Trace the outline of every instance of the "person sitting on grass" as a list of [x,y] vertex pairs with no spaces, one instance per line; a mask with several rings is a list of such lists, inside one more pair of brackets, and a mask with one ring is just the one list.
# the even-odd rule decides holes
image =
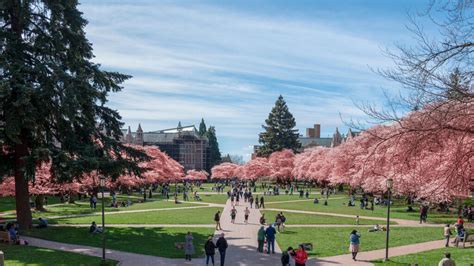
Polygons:
[[380,225],[376,224],[375,224],[373,228],[368,230],[368,232],[377,232],[381,230]]
[[314,204],[318,204],[319,202],[320,201],[316,198],[314,198],[313,202]]
[[265,225],[266,221],[264,212],[263,214],[262,212],[262,216],[261,216],[259,221],[261,225]]
[[89,227],[89,232],[93,234],[101,233],[103,232],[101,228],[97,226],[96,222],[94,220],[91,224],[90,229]]
[[455,264],[454,260],[451,259],[451,254],[447,252],[447,253],[443,254],[446,256],[439,262],[438,266],[455,266]]
[[11,222],[6,225],[6,231],[7,231],[12,242],[17,245],[23,245],[21,244],[28,245],[28,242],[20,239],[20,237],[18,231],[18,224],[16,223],[11,223]]
[[45,220],[40,217],[38,220],[38,223],[37,228],[47,228],[48,225],[47,220]]

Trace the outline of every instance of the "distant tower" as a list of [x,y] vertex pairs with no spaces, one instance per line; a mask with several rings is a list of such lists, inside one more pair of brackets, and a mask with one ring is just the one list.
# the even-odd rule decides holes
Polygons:
[[132,135],[130,126],[129,125],[127,133],[125,137],[125,142],[128,144],[132,144],[133,142],[133,137]]
[[336,131],[333,135],[332,141],[331,143],[331,147],[335,147],[339,146],[342,142],[343,138],[339,131],[338,132],[338,128],[336,126]]
[[181,133],[183,129],[180,120],[177,127],[178,134],[179,133]]
[[136,135],[135,144],[143,146],[144,142],[143,133],[143,131],[140,124],[139,123],[138,128],[136,132]]

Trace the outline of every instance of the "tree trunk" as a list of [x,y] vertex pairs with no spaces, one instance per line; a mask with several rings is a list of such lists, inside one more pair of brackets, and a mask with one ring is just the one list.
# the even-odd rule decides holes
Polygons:
[[73,204],[75,202],[74,197],[74,195],[73,194],[69,194],[68,201],[68,203]]
[[35,199],[35,209],[39,211],[45,211],[43,203],[44,203],[44,195],[37,195]]
[[24,158],[28,153],[27,146],[22,143],[15,145],[15,163],[14,167],[15,187],[16,211],[17,217],[17,221],[21,229],[30,229],[32,225],[32,217],[30,205],[29,200],[29,194],[28,181],[25,177],[24,169],[25,167],[25,162]]

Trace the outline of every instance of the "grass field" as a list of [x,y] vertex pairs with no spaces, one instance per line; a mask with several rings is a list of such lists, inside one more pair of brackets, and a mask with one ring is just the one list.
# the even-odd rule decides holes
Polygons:
[[[50,206],[45,207],[46,211],[33,211],[33,217],[37,218],[41,217],[60,216],[82,214],[88,214],[96,212],[101,212],[100,200],[96,209],[91,209],[89,203],[84,201],[76,201],[75,203],[65,204]],[[181,204],[175,204],[174,201],[158,200],[154,201],[150,201],[143,203],[135,203],[128,207],[124,207],[112,208],[106,205],[105,212],[116,212],[134,210],[160,209],[185,207],[196,206],[195,204],[184,202]]]
[[110,266],[117,265],[117,261],[107,261],[106,264],[101,264],[101,258],[89,256],[68,252],[28,246],[6,245],[0,243],[0,250],[4,251],[5,259],[5,266],[45,266],[58,265],[69,266],[88,265],[86,266],[105,265]]
[[[351,230],[356,229],[361,233],[361,252],[385,248],[385,232],[368,233],[367,228],[359,227],[353,228],[287,228],[284,233],[277,235],[277,241],[281,248],[285,249],[290,246],[296,247],[301,243],[313,243],[314,247],[313,251],[308,252],[310,256],[324,257],[349,253],[349,237]],[[390,232],[390,246],[399,246],[441,239],[443,238],[443,233],[442,228],[429,228],[407,227],[393,227]]]
[[451,253],[451,257],[455,262],[457,266],[470,266],[474,261],[474,246],[469,248],[445,248],[439,249],[407,255],[394,257],[390,258],[390,262],[374,261],[375,266],[407,266],[415,264],[415,263],[419,266],[427,266],[438,265],[439,261],[444,257],[444,253],[447,252]]
[[[184,228],[107,228],[106,243],[107,248],[135,253],[151,255],[172,258],[179,258],[184,257],[184,251],[176,249],[174,243],[179,242],[184,242],[186,233],[190,230],[193,234],[195,248],[196,252],[195,257],[203,256],[203,249],[205,241],[209,235],[213,235],[215,229],[209,228],[194,228],[190,229]],[[28,235],[44,239],[66,243],[78,244],[97,247],[101,247],[102,238],[100,234],[93,235],[88,232],[88,228],[64,227],[51,227],[46,229],[33,229],[24,233]]]
[[[356,221],[355,217],[351,218],[331,216],[310,214],[291,213],[287,212],[283,212],[286,218],[286,223],[284,223],[288,225],[309,224],[343,224],[356,225]],[[365,219],[360,219],[359,224],[362,225],[367,225],[384,224],[384,221],[371,220]],[[268,222],[274,221],[275,218],[278,212],[276,211],[264,211],[267,221]]]
[[[358,205],[353,207],[348,207],[347,205],[349,198],[345,197],[342,199],[338,198],[341,196],[336,195],[333,199],[329,198],[327,207],[323,205],[321,199],[319,204],[315,204],[311,201],[296,202],[290,203],[275,203],[268,206],[269,208],[282,209],[299,210],[320,212],[335,213],[377,217],[386,217],[387,208],[385,207],[375,206],[374,211],[362,209],[360,209]],[[406,212],[406,206],[394,205],[391,209],[391,217],[394,218],[412,220],[419,220],[419,214],[417,211],[413,212]],[[456,221],[456,215],[452,214],[428,213],[428,222],[439,223],[452,223]]]
[[[218,210],[222,211],[222,208],[210,207],[202,207],[194,209],[170,210],[156,211],[134,213],[110,214],[105,216],[106,223],[113,224],[212,224],[214,223],[213,219],[214,215]],[[74,224],[89,224],[93,221],[97,222],[101,221],[101,215],[94,215],[92,216],[88,216],[72,218],[50,219],[51,224],[57,223]]]

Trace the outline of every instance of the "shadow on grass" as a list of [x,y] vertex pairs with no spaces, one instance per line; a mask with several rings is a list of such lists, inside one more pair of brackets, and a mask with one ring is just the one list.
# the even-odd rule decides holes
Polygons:
[[0,243],[0,250],[4,251],[6,262],[5,260],[6,265],[36,265],[40,266],[59,265],[105,265],[109,266],[116,265],[118,262],[109,260],[104,264],[101,263],[101,259],[97,257],[93,257],[79,254],[55,250],[48,249],[29,246],[6,245]]
[[[209,235],[213,235],[215,229],[211,228],[194,228],[190,229],[184,228],[111,228],[106,228],[106,246],[111,249],[135,253],[164,257],[171,258],[182,258],[184,255],[184,251],[176,248],[174,243],[180,243],[185,242],[185,237],[189,229],[193,234],[196,252],[195,256],[199,257],[204,255],[204,244]],[[25,235],[53,241],[97,247],[101,247],[102,234],[90,234],[87,227],[52,227],[45,229],[34,229],[24,232]]]

